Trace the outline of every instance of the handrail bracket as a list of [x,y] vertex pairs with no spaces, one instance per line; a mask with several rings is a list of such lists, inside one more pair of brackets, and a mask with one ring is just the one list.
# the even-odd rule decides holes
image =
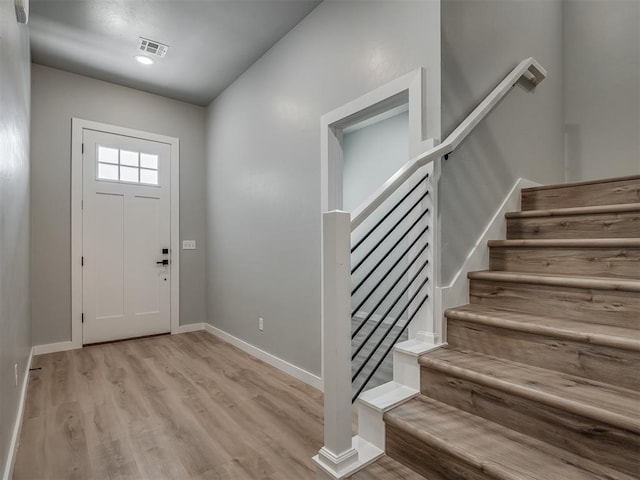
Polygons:
[[545,79],[547,75],[547,72],[535,59],[531,58],[531,64],[528,69],[525,73],[525,76],[534,86],[537,85]]

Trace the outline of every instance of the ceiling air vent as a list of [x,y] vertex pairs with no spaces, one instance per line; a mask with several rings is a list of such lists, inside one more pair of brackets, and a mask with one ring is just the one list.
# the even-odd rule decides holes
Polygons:
[[140,52],[144,52],[146,54],[155,56],[161,58],[165,56],[168,50],[168,45],[163,44],[153,40],[147,39],[139,36],[138,48]]

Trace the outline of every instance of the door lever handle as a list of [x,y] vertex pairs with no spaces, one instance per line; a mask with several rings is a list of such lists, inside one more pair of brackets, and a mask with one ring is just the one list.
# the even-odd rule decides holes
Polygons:
[[156,262],[159,265],[169,265],[169,261],[168,259],[164,259],[164,260]]

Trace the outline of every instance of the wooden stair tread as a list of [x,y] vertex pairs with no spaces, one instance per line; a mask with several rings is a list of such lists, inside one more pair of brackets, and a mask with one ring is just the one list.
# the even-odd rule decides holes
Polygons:
[[551,238],[538,238],[533,234],[526,239],[512,240],[489,241],[489,269],[495,271],[509,271],[513,272],[555,274],[604,277],[609,278],[640,278],[640,238],[567,238],[563,239]]
[[446,310],[449,345],[419,356],[421,395],[384,414],[387,451],[392,456],[428,478],[477,480],[640,479],[640,221],[640,174],[630,176],[522,189],[520,211],[506,213],[506,240],[489,240],[489,271],[469,272],[469,304]]
[[627,176],[603,179],[569,183],[537,186],[533,187],[523,188],[521,192],[532,192],[564,188],[572,188],[582,186],[603,184],[621,182],[627,181],[636,180],[640,181],[640,175],[630,175],[632,176]]
[[640,203],[640,176],[630,176],[596,181],[591,181],[560,185],[553,185],[521,189],[521,210],[526,211],[587,206]]
[[474,280],[484,280],[501,282],[520,283],[576,288],[623,291],[632,292],[640,292],[640,279],[630,278],[596,277],[591,276],[571,275],[544,273],[527,273],[504,271],[487,271],[469,272],[468,278]]
[[440,452],[453,457],[496,479],[505,480],[524,480],[593,479],[630,480],[632,477],[603,466],[495,423],[424,396],[420,396],[386,413],[383,418],[387,424],[403,431]]
[[[587,238],[583,239],[526,239],[504,240],[488,240],[488,247],[498,247],[515,248],[519,247],[526,248],[640,248],[640,238]],[[640,277],[640,268],[638,274]]]
[[469,304],[459,307],[449,309],[444,313],[448,318],[455,319],[534,334],[547,335],[574,341],[635,351],[640,351],[640,330],[609,325],[554,318],[495,308],[479,304]]
[[519,363],[466,350],[443,348],[420,357],[419,362],[421,366],[438,370],[469,381],[481,384],[510,393],[604,423],[634,432],[640,433],[640,393],[630,390],[576,376]]
[[630,204],[607,205],[580,207],[559,208],[555,209],[536,210],[532,210],[513,212],[508,212],[504,215],[507,219],[544,217],[555,216],[584,215],[588,215],[608,213],[620,213],[640,211],[640,203],[628,203]]

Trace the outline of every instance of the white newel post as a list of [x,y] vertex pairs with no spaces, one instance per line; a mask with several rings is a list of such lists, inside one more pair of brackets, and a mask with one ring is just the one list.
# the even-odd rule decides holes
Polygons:
[[331,211],[323,215],[322,321],[324,333],[323,357],[324,385],[324,445],[314,460],[318,466],[318,478],[340,478],[358,463],[358,451],[352,446],[351,363],[351,307],[350,242],[351,222],[350,213],[339,211]]

